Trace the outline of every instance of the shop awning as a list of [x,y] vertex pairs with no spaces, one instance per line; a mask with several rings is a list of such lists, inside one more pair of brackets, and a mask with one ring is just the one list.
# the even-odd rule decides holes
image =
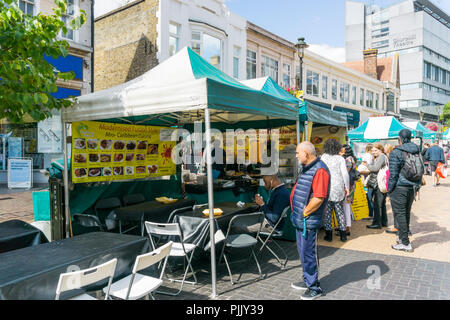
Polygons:
[[[222,72],[214,67],[187,46],[173,56],[136,79],[114,87],[79,97],[74,107],[63,110],[62,119],[66,122],[134,117],[163,113],[186,112],[208,108],[210,109],[233,112],[238,115],[247,114],[259,115],[262,119],[269,117],[296,120],[298,115],[298,104],[294,101],[263,92],[249,87]],[[233,120],[238,121],[235,115]]]
[[436,132],[429,129],[424,126],[418,121],[412,121],[410,122],[402,122],[403,124],[409,128],[422,132],[424,140],[425,139],[435,139],[438,134],[439,137],[439,133]]
[[385,117],[372,117],[365,121],[362,125],[355,129],[348,132],[349,139],[354,140],[358,140],[362,141],[367,140],[374,140],[393,139],[398,138],[398,133],[403,129],[410,129],[412,132],[412,136],[415,137],[421,136],[421,133],[413,129],[409,128],[403,124],[394,117],[390,116]]

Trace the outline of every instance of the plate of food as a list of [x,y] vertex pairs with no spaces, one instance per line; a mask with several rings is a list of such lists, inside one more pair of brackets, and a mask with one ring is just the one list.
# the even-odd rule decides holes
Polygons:
[[158,144],[150,144],[148,145],[147,154],[152,155],[157,155],[158,153]]
[[85,139],[77,138],[76,137],[74,144],[74,148],[77,149],[85,149],[86,147]]
[[134,167],[130,166],[126,166],[128,167],[125,167],[125,175],[133,175],[134,173]]
[[137,167],[136,168],[136,174],[145,174],[146,172],[146,167],[144,166],[139,166]]
[[74,172],[76,177],[78,178],[82,178],[86,177],[87,173],[87,172],[86,168],[76,168]]
[[114,149],[117,150],[123,150],[125,147],[125,142],[123,141],[115,141],[114,144]]
[[104,168],[103,169],[102,176],[110,176],[112,175],[112,171],[110,167],[106,167]]
[[118,154],[114,154],[114,162],[122,162],[124,158],[124,155],[119,153]]
[[97,150],[98,148],[98,139],[88,139],[87,141],[87,145],[88,149],[93,150]]
[[123,175],[123,167],[114,167],[113,169],[114,175]]
[[136,141],[128,141],[126,145],[126,149],[129,150],[134,150],[136,147]]
[[102,170],[100,169],[102,168],[91,168],[88,173],[89,177],[96,177],[100,175]]
[[[214,208],[213,213],[214,216],[219,216],[223,214],[223,211],[219,208]],[[207,217],[209,217],[209,209],[206,209],[202,211],[203,215]]]
[[98,154],[89,154],[89,162],[99,162],[99,158],[100,159]]
[[138,141],[137,148],[138,149],[145,150],[147,147],[147,141]]
[[111,162],[111,155],[109,154],[102,154],[100,157],[100,161],[103,162]]
[[112,147],[112,140],[101,140],[100,145],[100,149],[105,150],[110,150]]
[[168,204],[174,203],[178,201],[178,199],[176,199],[165,197],[157,197],[159,198],[155,198],[155,200],[161,203]]
[[129,161],[127,162],[132,161],[133,161],[134,157],[134,154],[126,154],[126,161]]
[[149,165],[148,167],[147,165],[148,171],[148,173],[151,174],[157,173],[158,167],[157,165]]
[[86,154],[75,154],[74,157],[74,163],[86,163],[87,159]]
[[136,156],[136,160],[139,161],[144,161],[145,159],[145,154],[137,154]]

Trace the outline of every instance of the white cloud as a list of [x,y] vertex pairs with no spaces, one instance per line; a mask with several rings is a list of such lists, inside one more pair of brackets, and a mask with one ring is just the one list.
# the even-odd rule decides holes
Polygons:
[[309,50],[326,58],[339,63],[345,62],[345,48],[343,47],[331,47],[330,45],[324,44],[311,44],[308,49]]

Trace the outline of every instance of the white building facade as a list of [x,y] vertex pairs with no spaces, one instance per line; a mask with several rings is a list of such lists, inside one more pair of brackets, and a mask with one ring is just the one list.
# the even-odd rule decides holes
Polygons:
[[400,103],[400,109],[442,105],[450,101],[450,17],[428,0],[407,0],[386,8],[369,6],[359,2],[351,1],[346,1],[346,61],[362,60],[362,50],[371,49],[378,49],[378,57],[383,58],[399,53],[401,94]]
[[158,61],[163,62],[182,48],[188,46],[198,53],[210,63],[227,74],[241,80],[246,78],[245,65],[246,43],[246,19],[230,12],[226,6],[224,0],[159,0],[157,33]]

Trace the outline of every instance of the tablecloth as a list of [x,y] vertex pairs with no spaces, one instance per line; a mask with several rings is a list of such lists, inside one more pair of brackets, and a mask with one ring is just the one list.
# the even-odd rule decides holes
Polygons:
[[41,244],[48,243],[48,240],[44,234],[40,230],[33,226],[23,221],[19,220],[10,220],[0,223],[0,253],[2,253],[18,249],[24,248]]
[[[36,246],[16,250],[0,254],[0,300],[55,300],[57,286],[60,274],[70,271],[89,268],[106,262],[114,258],[118,259],[114,280],[117,281],[131,273],[136,257],[141,254],[149,252],[150,246],[148,238],[136,236],[99,232],[93,232],[74,237]],[[87,287],[86,290],[97,290],[107,286],[107,279],[95,285]],[[72,291],[72,295],[81,293]]]

